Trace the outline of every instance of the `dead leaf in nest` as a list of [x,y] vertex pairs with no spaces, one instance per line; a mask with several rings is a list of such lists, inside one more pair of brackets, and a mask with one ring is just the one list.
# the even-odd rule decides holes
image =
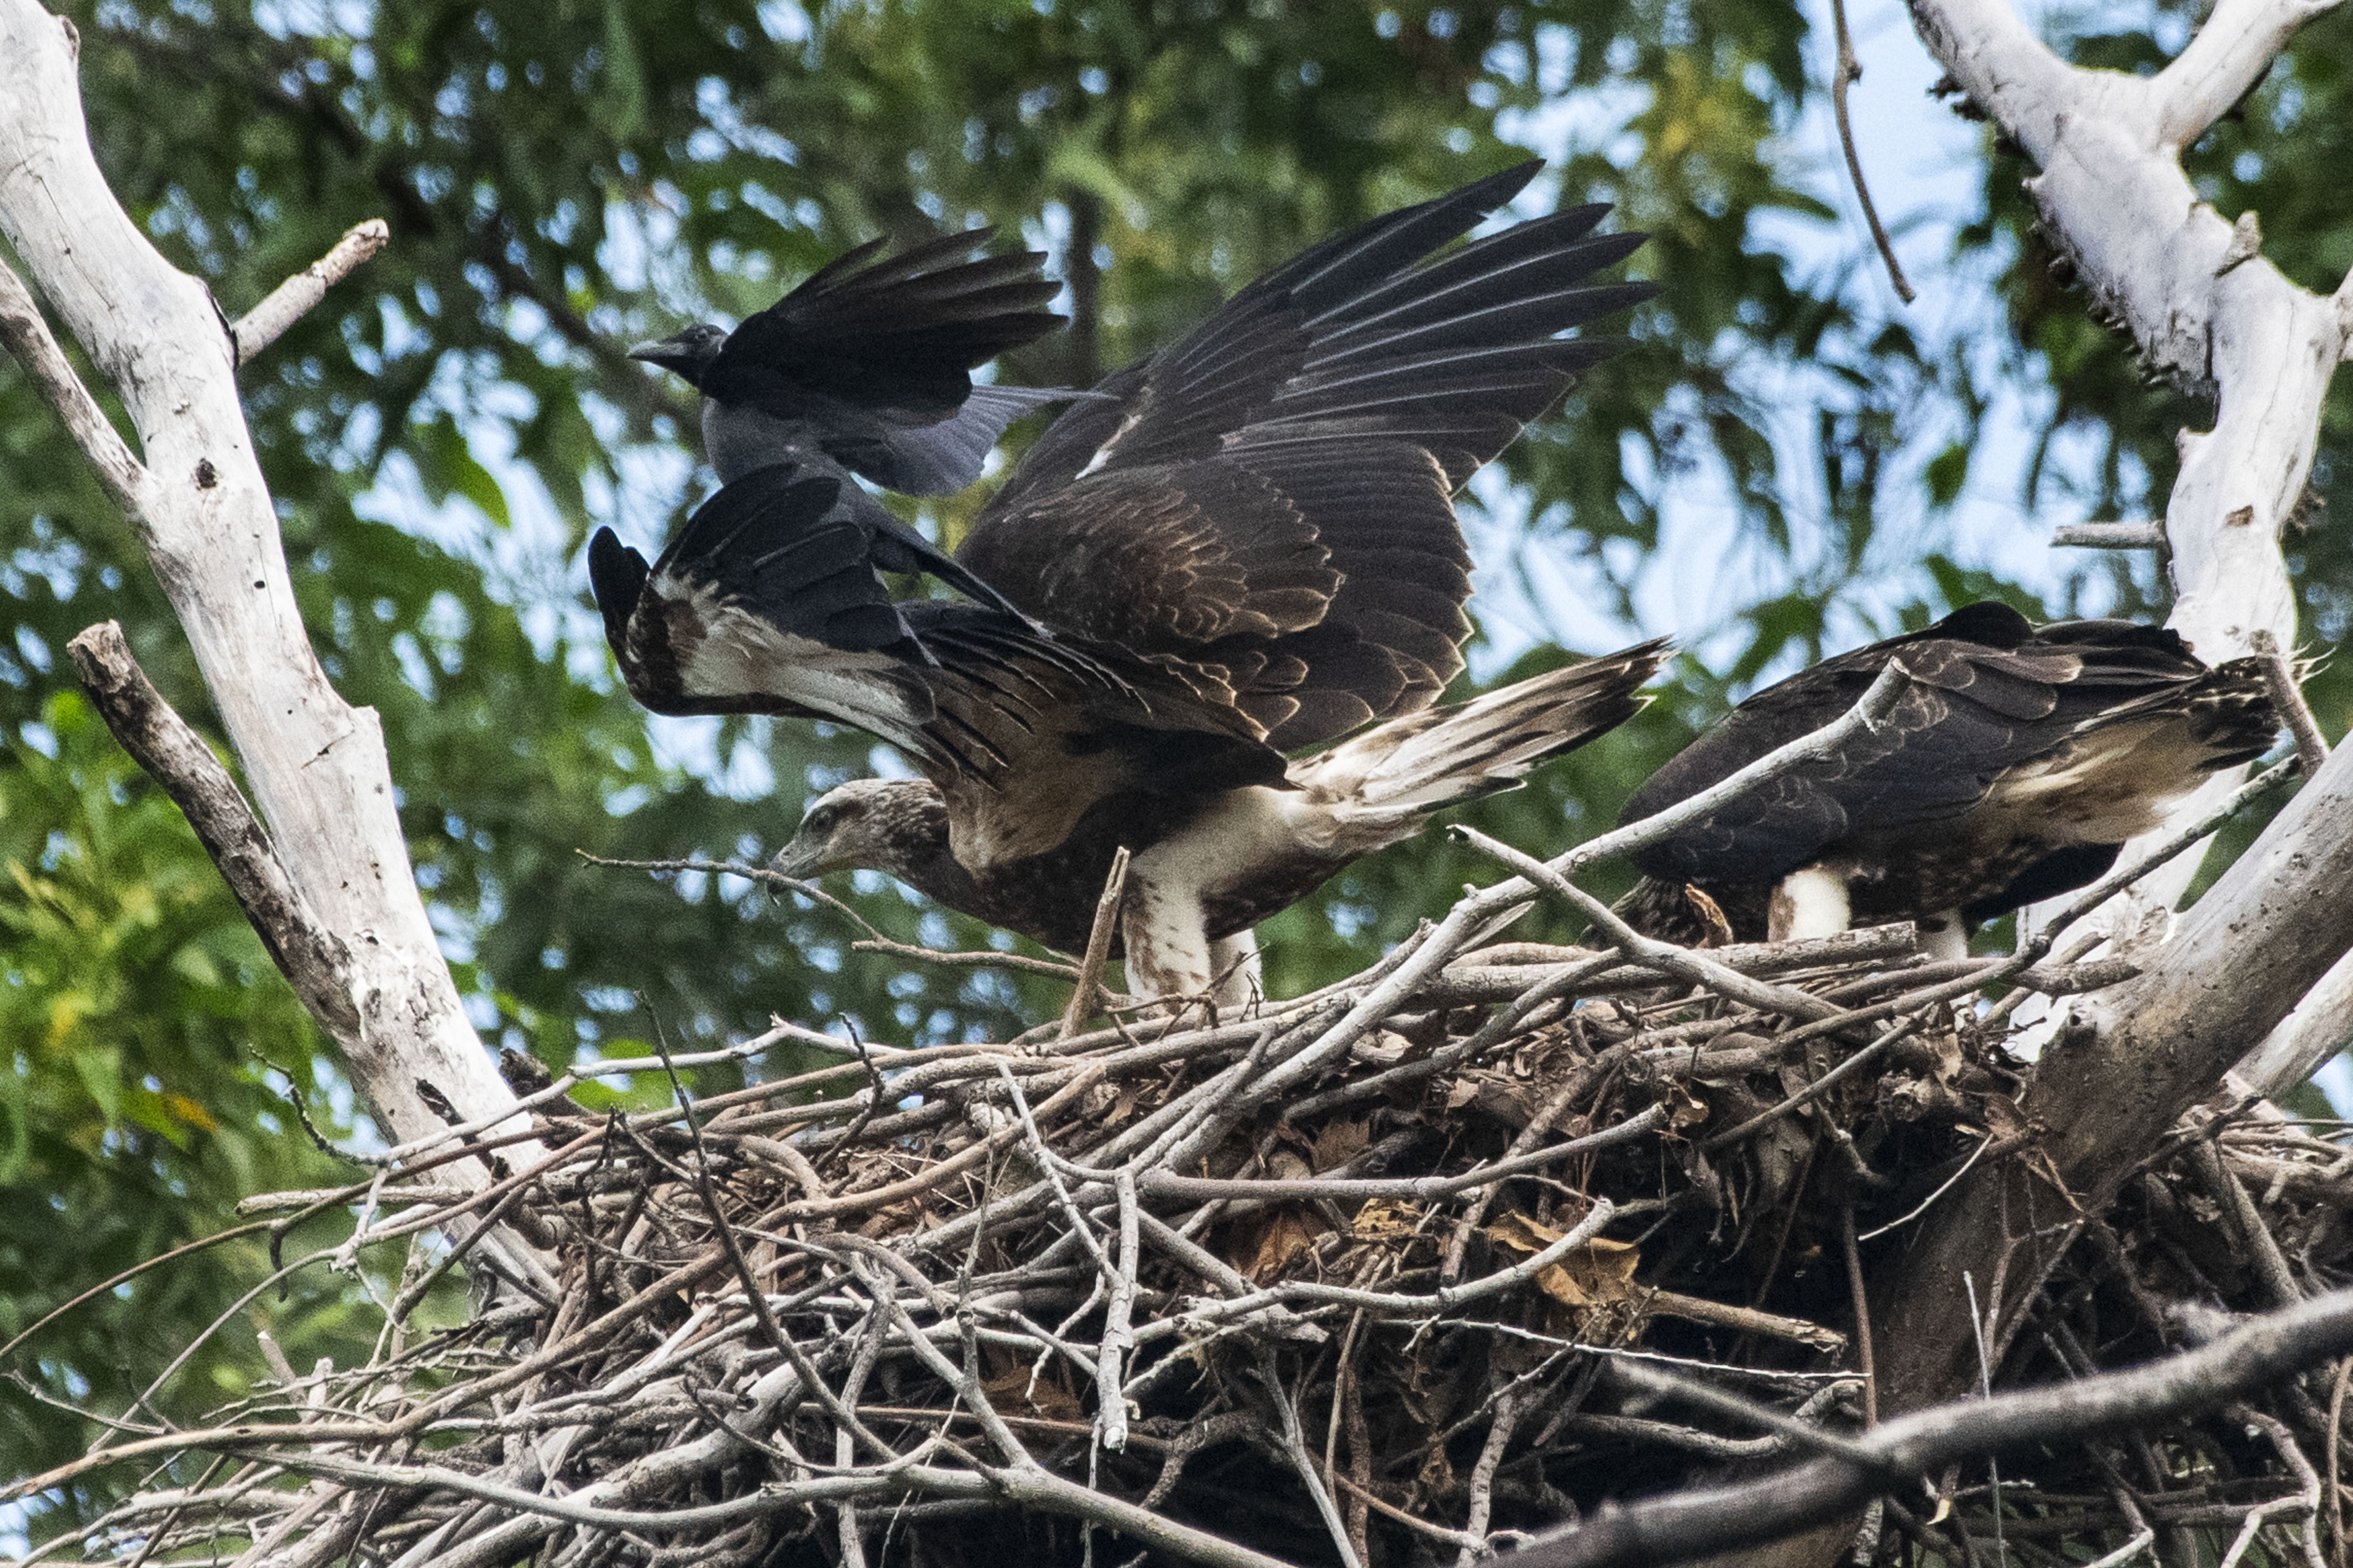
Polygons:
[[1361,1207],[1351,1223],[1351,1235],[1358,1241],[1381,1241],[1400,1240],[1413,1235],[1419,1222],[1422,1211],[1417,1206],[1388,1199],[1372,1199]]
[[1676,1131],[1706,1121],[1710,1113],[1708,1106],[1680,1081],[1669,1081],[1660,1100],[1666,1111],[1669,1128]]
[[1277,1147],[1270,1152],[1261,1163],[1262,1173],[1269,1179],[1282,1181],[1306,1180],[1314,1175],[1315,1168],[1311,1166],[1306,1157],[1288,1147]]
[[1314,1211],[1301,1205],[1284,1205],[1271,1207],[1247,1220],[1237,1239],[1240,1244],[1229,1260],[1255,1283],[1267,1283],[1281,1278],[1293,1262],[1331,1231],[1329,1226]]
[[[1540,1271],[1535,1280],[1541,1289],[1556,1300],[1574,1308],[1615,1306],[1630,1300],[1634,1293],[1633,1274],[1641,1258],[1638,1246],[1599,1237],[1568,1253],[1561,1261]],[[1566,1233],[1554,1230],[1516,1213],[1504,1215],[1483,1228],[1483,1233],[1493,1243],[1532,1255],[1560,1240]]]
[[1481,1069],[1461,1072],[1449,1091],[1449,1110],[1459,1111],[1470,1105],[1515,1132],[1525,1129],[1551,1095],[1550,1086],[1539,1081],[1518,1079],[1504,1070]]
[[1081,1422],[1087,1418],[1083,1406],[1064,1382],[1065,1375],[1059,1363],[1050,1364],[1049,1370],[1033,1377],[1029,1366],[1018,1359],[1004,1372],[982,1378],[981,1387],[1000,1408],[1022,1403],[1045,1418]]
[[1336,1120],[1326,1124],[1315,1136],[1312,1152],[1312,1162],[1314,1172],[1323,1173],[1337,1168],[1362,1152],[1369,1142],[1367,1122],[1361,1120]]
[[1419,1499],[1433,1500],[1448,1498],[1459,1489],[1460,1483],[1442,1443],[1431,1449],[1416,1479],[1416,1489]]
[[[2028,1124],[2013,1102],[2000,1095],[1988,1095],[1983,1098],[1982,1109],[1987,1125],[1985,1135],[1999,1140],[2006,1140],[2026,1131]],[[1963,1126],[1959,1130],[1977,1135],[1978,1129]]]
[[1426,1356],[1427,1342],[1416,1342],[1417,1348],[1401,1370],[1403,1374],[1392,1383],[1406,1418],[1425,1433],[1435,1433],[1448,1426],[1466,1390],[1455,1369],[1432,1365]]
[[1938,1004],[1928,1027],[1924,1032],[1924,1042],[1934,1054],[1934,1065],[1928,1069],[1938,1083],[1950,1085],[1967,1064],[1967,1058],[1952,1009],[1948,1004]]

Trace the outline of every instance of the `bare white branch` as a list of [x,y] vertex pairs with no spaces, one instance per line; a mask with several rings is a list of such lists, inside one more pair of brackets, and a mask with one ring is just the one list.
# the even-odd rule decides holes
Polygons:
[[369,219],[349,229],[322,258],[287,279],[232,326],[230,334],[237,364],[247,363],[322,300],[329,289],[373,257],[389,241],[389,228],[383,219]]
[[2234,1071],[2253,1092],[2275,1099],[2310,1079],[2328,1060],[2353,1042],[2353,952],[2339,959]]
[[0,260],[0,339],[58,414],[120,507],[133,515],[147,474],[79,378],[48,329],[31,293],[11,268]]
[[[2251,223],[2235,229],[2199,198],[2179,163],[2179,150],[2250,90],[2295,29],[2335,0],[2223,0],[2184,53],[2154,79],[2069,67],[2035,38],[2006,0],[1918,0],[1913,9],[1923,40],[1974,102],[2019,142],[2042,171],[2026,183],[2052,237],[2069,253],[2099,310],[2123,323],[2147,361],[2217,401],[2214,428],[2180,433],[2181,467],[2163,521],[2176,603],[2169,623],[2210,662],[2255,652],[2263,634],[2283,648],[2295,644],[2295,604],[2278,539],[2310,473],[2321,405],[2347,343],[2347,311],[2291,283],[2251,247],[2260,231]],[[2123,955],[2140,963],[2173,934],[2172,910],[2199,868],[2197,856],[2184,856],[2110,907],[2105,920]],[[2236,784],[2221,775],[2179,805],[2160,834],[2205,816]],[[2115,1021],[2114,1008],[2094,1010],[2095,1021]]]
[[1954,1459],[2063,1436],[2068,1441],[2183,1411],[2212,1407],[2353,1349],[2353,1291],[2341,1291],[2252,1321],[2197,1350],[2132,1370],[1924,1410],[1887,1423],[1852,1440],[1873,1462],[1828,1456],[1766,1477],[1602,1510],[1586,1523],[1540,1538],[1514,1559],[1531,1568],[1648,1568],[1703,1557],[1724,1549],[1781,1539],[1855,1509],[1884,1485],[1884,1469],[1924,1475]]
[[494,1115],[513,1104],[466,1018],[413,881],[379,724],[374,711],[346,705],[322,671],[297,608],[275,513],[237,399],[230,346],[204,284],[169,266],[117,203],[92,155],[80,100],[71,28],[31,0],[0,0],[0,226],[46,300],[121,396],[145,460],[136,462],[64,363],[22,290],[0,283],[0,312],[15,347],[142,532],[155,571],[188,637],[287,878],[323,927],[346,942],[359,1041],[345,1056],[354,1079],[395,1141],[419,1138],[443,1127],[417,1086],[427,1081],[470,1120]]
[[2277,56],[2301,26],[2335,8],[2342,0],[2220,0],[2189,44],[2155,79],[2154,89],[2159,106],[2159,144],[2177,153],[2193,142],[2260,83]]
[[2162,525],[2150,522],[2089,522],[2061,525],[2054,529],[2051,542],[2055,547],[2120,549],[2164,549],[2166,542]]

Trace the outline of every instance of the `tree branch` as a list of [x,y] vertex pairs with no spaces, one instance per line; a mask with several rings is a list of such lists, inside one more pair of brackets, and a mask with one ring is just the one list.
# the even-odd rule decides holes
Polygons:
[[69,372],[17,287],[0,306],[11,342],[135,523],[195,654],[289,885],[299,892],[315,924],[346,941],[359,1028],[343,1053],[354,1081],[396,1142],[443,1126],[417,1085],[428,1082],[469,1120],[499,1113],[514,1103],[468,1022],[412,877],[376,715],[346,705],[320,668],[295,601],[276,515],[238,401],[228,339],[204,283],[170,267],[116,201],[90,152],[69,27],[32,0],[0,0],[0,226],[46,300],[121,395],[145,460],[139,466]]
[[2234,1070],[2251,1091],[2274,1099],[2306,1082],[2353,1039],[2353,952],[2340,958]]
[[[2340,897],[2353,874],[2353,752],[2342,748],[2180,921],[2161,965],[2078,1005],[2099,1022],[2044,1051],[2026,1109],[2048,1131],[2041,1145],[2044,1159],[1983,1171],[1926,1221],[1881,1331],[1883,1403],[1895,1410],[1916,1409],[1965,1385],[1969,1374],[1968,1318],[1949,1302],[1966,1267],[1986,1271],[2003,1242],[2001,1184],[2039,1169],[2065,1185],[2061,1202],[2097,1214],[2156,1141],[2267,1034],[2353,942],[2353,901]],[[2029,1237],[2008,1273],[2016,1282],[2034,1281],[2065,1235]],[[2008,1316],[2016,1296],[1997,1306]]]
[[1903,271],[1887,232],[1879,217],[1863,172],[1852,129],[1849,103],[1850,86],[1862,77],[1862,68],[1854,50],[1842,0],[1831,0],[1836,51],[1831,82],[1835,120],[1850,178],[1873,243],[1881,257],[1893,287],[1905,303],[1913,303],[1917,294]]
[[0,260],[0,336],[28,377],[58,412],[118,505],[134,516],[147,474],[79,376],[50,331],[30,291],[5,260]]
[[[2277,535],[2306,484],[2322,405],[2348,330],[2333,302],[2293,286],[2199,198],[2179,163],[2179,146],[2259,80],[2272,54],[2314,9],[2300,0],[2223,0],[2199,39],[2158,79],[2072,68],[2043,47],[2004,0],[1913,0],[1918,32],[1955,81],[2041,168],[2026,184],[2052,240],[2066,250],[2101,310],[2123,322],[2149,363],[2217,401],[2214,429],[2180,434],[2181,468],[2163,522],[2176,605],[2168,622],[2210,662],[2255,651],[2258,633],[2294,647],[2296,608]],[[1980,1169],[1927,1218],[1894,1279],[1882,1280],[1876,1333],[1883,1407],[1916,1411],[1974,1380],[1960,1270],[2008,1279],[2004,1314],[2037,1287],[2070,1229],[2017,1238],[2003,1226],[2004,1202],[2048,1201],[2050,1183],[2063,1184],[2060,1202],[2096,1213],[2123,1173],[2353,945],[2353,902],[2337,896],[2353,868],[2353,772],[2338,758],[2323,767],[2244,856],[2185,916],[2173,915],[2199,865],[2185,854],[2107,906],[2105,928],[2141,975],[2077,1005],[2069,1041],[2045,1049],[2027,1110],[2048,1131],[2041,1158]],[[2124,858],[2203,819],[2239,786],[2226,773],[2184,800]]]
[[133,658],[118,624],[111,621],[86,629],[68,645],[83,683],[116,739],[178,805],[276,963],[322,1028],[346,1050],[359,1044],[362,1022],[351,993],[351,959],[343,941],[319,923],[230,775],[195,731],[165,702]]
[[236,363],[242,367],[322,300],[330,288],[373,257],[389,241],[389,227],[382,218],[367,220],[349,229],[322,258],[287,279],[232,326],[231,338]]
[[2296,31],[2337,6],[2342,0],[2221,0],[2187,46],[2155,79],[2151,87],[2158,104],[2158,144],[2177,154],[2192,143],[2259,84]]

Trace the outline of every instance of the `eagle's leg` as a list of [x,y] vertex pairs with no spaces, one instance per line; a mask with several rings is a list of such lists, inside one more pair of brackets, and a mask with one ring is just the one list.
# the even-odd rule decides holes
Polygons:
[[1210,942],[1212,973],[1216,976],[1214,999],[1221,1011],[1250,1006],[1261,999],[1263,990],[1258,945],[1253,931],[1247,929]]
[[1825,866],[1811,866],[1791,873],[1776,887],[1768,906],[1767,940],[1776,942],[1831,936],[1846,931],[1852,920],[1846,875]]
[[1216,980],[1215,946],[1207,934],[1206,920],[1198,900],[1187,887],[1172,887],[1159,879],[1132,877],[1120,920],[1129,990],[1143,997],[1170,1001],[1204,996]]
[[1922,951],[1933,961],[1942,962],[1966,959],[1968,955],[1969,931],[1959,910],[1952,909],[1921,920],[1917,926]]

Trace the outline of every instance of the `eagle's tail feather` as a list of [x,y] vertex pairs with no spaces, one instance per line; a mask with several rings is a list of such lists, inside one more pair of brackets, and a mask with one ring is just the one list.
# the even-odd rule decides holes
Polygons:
[[1379,725],[1293,768],[1292,780],[1312,795],[1332,799],[1343,815],[1404,820],[1517,786],[1532,768],[1623,722],[1646,705],[1638,689],[1653,676],[1669,649],[1664,640],[1656,640],[1535,677],[1461,703],[1434,708]]

